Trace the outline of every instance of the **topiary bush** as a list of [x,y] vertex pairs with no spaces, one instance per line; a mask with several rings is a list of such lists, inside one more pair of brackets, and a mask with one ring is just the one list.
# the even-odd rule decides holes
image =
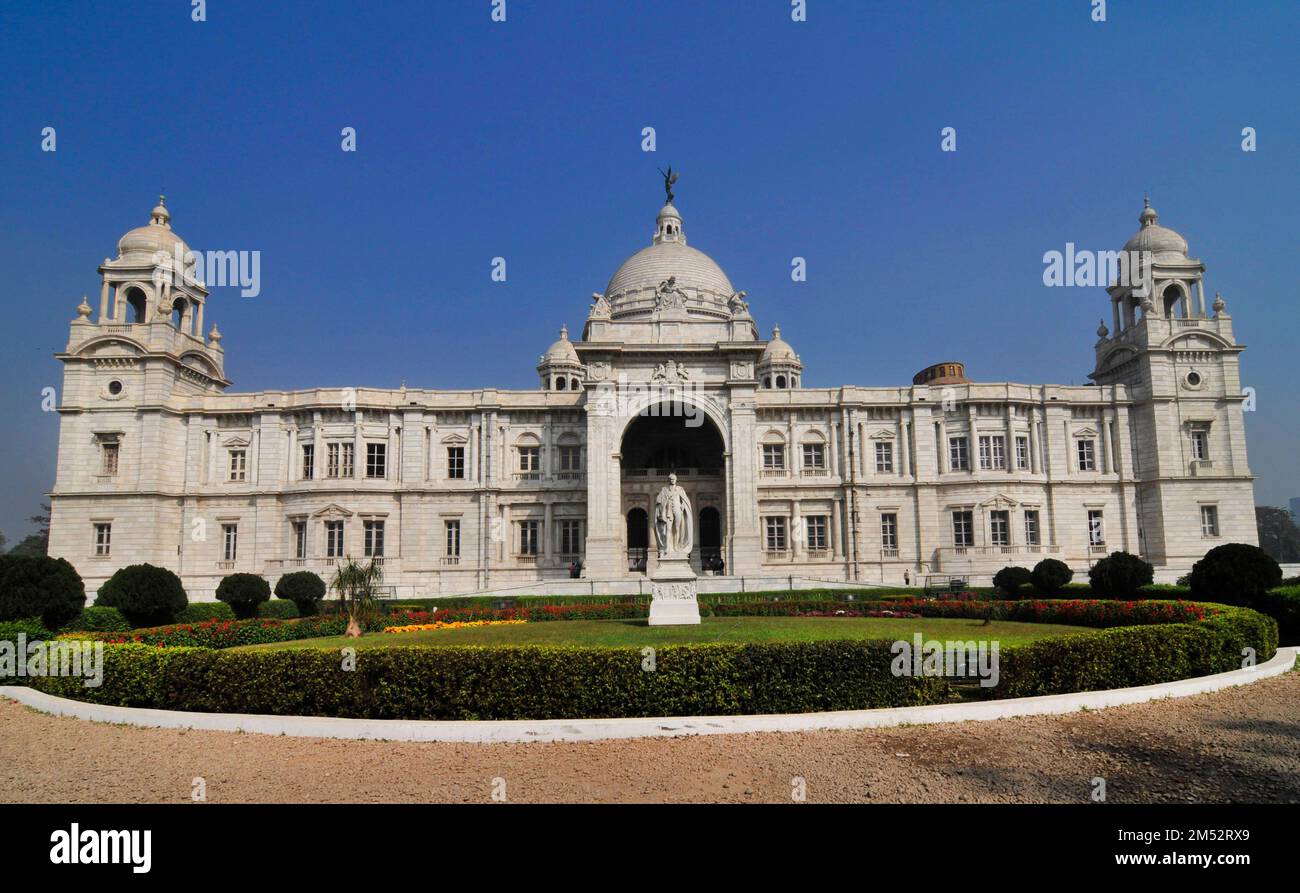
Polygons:
[[299,618],[299,611],[295,603],[286,599],[278,598],[258,605],[257,614],[258,618],[291,619]]
[[1300,645],[1300,586],[1290,586],[1273,589],[1256,599],[1252,608],[1271,617],[1278,623],[1280,643],[1286,645]]
[[1065,564],[1057,559],[1045,558],[1036,565],[1031,573],[1031,583],[1036,591],[1042,595],[1049,596],[1058,594],[1073,579],[1073,571]]
[[297,606],[298,615],[304,617],[318,614],[320,601],[325,598],[327,590],[324,580],[318,575],[309,571],[298,571],[281,576],[276,584],[274,592],[278,598],[289,600]]
[[181,623],[192,624],[215,620],[234,621],[236,617],[234,612],[229,605],[221,602],[196,602],[190,604],[176,616],[176,622]]
[[1199,600],[1250,607],[1269,590],[1281,585],[1282,572],[1277,562],[1256,546],[1237,543],[1230,543],[1213,548],[1193,566],[1189,581],[1193,597]]
[[96,632],[129,632],[132,628],[130,623],[121,612],[114,608],[93,606],[85,607],[80,614],[61,627],[59,631]]
[[1009,597],[1016,596],[1021,586],[1030,584],[1032,577],[1031,569],[1017,566],[1007,566],[998,571],[993,578],[993,586],[1003,594]]
[[163,625],[174,622],[178,613],[186,608],[188,600],[180,578],[168,569],[148,564],[138,564],[121,568],[100,587],[94,606],[117,608],[134,627]]
[[1089,579],[1093,595],[1104,598],[1133,598],[1137,596],[1141,587],[1152,584],[1154,577],[1154,569],[1151,564],[1132,554],[1117,550],[1096,563],[1089,571]]
[[[21,620],[0,621],[0,643],[9,643],[9,648],[15,664],[18,647],[32,641],[49,639],[53,636],[38,619],[30,618]],[[29,685],[28,677],[17,677],[5,674],[8,667],[1,667],[0,672],[0,685]],[[17,672],[16,665],[10,672]],[[24,637],[19,639],[20,634]]]
[[82,612],[86,597],[83,581],[72,565],[64,559],[38,555],[20,555],[0,554],[0,621],[39,617],[46,628],[57,629]]
[[238,619],[249,619],[257,616],[259,606],[270,599],[270,586],[260,575],[245,573],[237,573],[226,576],[222,579],[216,590],[216,598],[230,606]]

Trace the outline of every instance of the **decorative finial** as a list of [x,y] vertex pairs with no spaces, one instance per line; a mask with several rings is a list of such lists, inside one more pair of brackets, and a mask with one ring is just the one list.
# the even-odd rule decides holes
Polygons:
[[774,325],[773,330],[773,340],[780,339],[781,335],[781,330],[779,325]]
[[678,181],[679,173],[673,171],[671,164],[666,171],[660,169],[659,171],[664,178],[664,186],[667,198],[667,204],[672,204],[674,198],[674,194],[672,190],[673,185]]
[[158,203],[160,207],[165,206],[165,196],[164,192],[159,194],[159,199]]
[[76,310],[80,318],[86,319],[92,314],[92,309],[88,302],[88,297],[84,294],[81,303],[77,306]]
[[1222,313],[1226,308],[1226,303],[1222,298],[1220,293],[1216,292],[1214,301],[1212,307],[1216,316]]
[[1104,319],[1099,321],[1099,326],[1097,330],[1097,334],[1100,339],[1104,339],[1108,337],[1109,333],[1108,327],[1104,324]]
[[1151,208],[1149,193],[1150,192],[1144,191],[1144,208]]
[[560,331],[560,337],[562,341],[568,341],[569,339],[568,333],[567,324],[563,324]]
[[219,344],[222,338],[222,335],[214,322],[208,336],[209,340],[214,344]]

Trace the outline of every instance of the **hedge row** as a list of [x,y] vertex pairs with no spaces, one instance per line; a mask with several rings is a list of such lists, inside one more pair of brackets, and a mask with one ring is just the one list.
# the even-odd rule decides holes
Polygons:
[[1147,685],[1242,669],[1245,661],[1244,649],[1251,649],[1258,664],[1270,659],[1276,654],[1278,637],[1276,621],[1249,609],[1226,608],[1200,622],[1110,629],[1092,633],[1039,640],[1004,650],[1000,656],[1000,678],[996,690],[984,689],[987,697],[1010,698]]
[[1300,645],[1300,585],[1272,589],[1254,601],[1251,607],[1274,618],[1279,626],[1279,639],[1282,644],[1291,645]]
[[44,692],[98,703],[189,711],[395,719],[495,720],[809,712],[943,703],[953,696],[943,679],[893,677],[888,641],[841,641],[835,642],[689,645],[657,648],[653,670],[646,669],[641,649],[557,647],[398,647],[357,650],[354,670],[344,670],[338,650],[295,650],[238,652],[125,645],[105,647],[104,685],[88,690],[79,679],[45,677],[31,681]]

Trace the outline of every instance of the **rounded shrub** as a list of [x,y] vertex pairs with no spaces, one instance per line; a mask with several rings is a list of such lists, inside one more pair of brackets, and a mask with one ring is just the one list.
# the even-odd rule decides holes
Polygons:
[[256,618],[260,604],[269,600],[271,594],[269,584],[260,575],[245,573],[235,573],[223,578],[216,590],[216,598],[230,606],[238,619]]
[[117,608],[134,627],[165,625],[174,622],[177,614],[186,608],[188,600],[180,578],[168,569],[148,564],[138,564],[121,568],[101,586],[95,606]]
[[1031,583],[1036,591],[1042,595],[1048,596],[1057,594],[1073,579],[1073,571],[1065,564],[1057,559],[1045,558],[1036,565],[1031,573]]
[[1089,579],[1094,596],[1106,598],[1134,598],[1138,596],[1140,588],[1153,583],[1154,569],[1151,564],[1132,554],[1117,550],[1096,563],[1089,571]]
[[64,559],[38,555],[2,555],[0,559],[0,620],[14,620],[39,617],[46,628],[57,629],[79,614],[85,603],[85,588],[81,578],[73,566]]
[[1256,546],[1238,543],[1228,543],[1212,549],[1193,566],[1189,581],[1193,597],[1197,600],[1244,606],[1251,606],[1269,590],[1281,584],[1282,572],[1277,562]]
[[1007,596],[1013,597],[1017,594],[1020,587],[1031,583],[1032,573],[1028,568],[1016,566],[1008,566],[1003,568],[995,574],[992,581],[994,587]]
[[326,584],[320,576],[309,571],[298,571],[281,576],[276,584],[274,592],[278,598],[289,600],[297,606],[298,616],[312,616],[319,612],[319,602],[324,599],[326,594]]
[[297,619],[300,615],[297,606],[291,601],[281,598],[277,598],[258,605],[257,616],[262,618],[285,619]]

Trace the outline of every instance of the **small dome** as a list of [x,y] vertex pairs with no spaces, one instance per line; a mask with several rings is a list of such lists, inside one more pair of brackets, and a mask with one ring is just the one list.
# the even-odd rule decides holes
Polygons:
[[131,230],[121,237],[118,243],[118,254],[120,258],[129,255],[143,255],[151,258],[161,251],[170,258],[176,257],[178,253],[182,259],[190,252],[189,246],[170,227],[170,214],[164,206],[164,196],[159,196],[159,203],[151,212],[149,224]]
[[562,326],[560,333],[560,339],[553,343],[542,358],[543,364],[555,364],[560,363],[565,364],[580,365],[581,361],[573,345],[569,340],[567,326]]
[[1158,214],[1150,205],[1149,199],[1144,199],[1144,209],[1139,218],[1141,228],[1124,246],[1125,252],[1149,252],[1158,257],[1163,256],[1177,258],[1188,258],[1188,245],[1186,240],[1174,230],[1158,225]]
[[651,245],[636,252],[622,264],[609,281],[604,293],[613,304],[617,305],[617,296],[625,292],[652,289],[674,276],[675,284],[693,298],[697,296],[724,304],[735,291],[725,273],[708,255],[687,245],[680,212],[669,202],[657,213],[655,233]]
[[799,364],[799,358],[791,346],[781,338],[780,326],[776,326],[773,330],[772,338],[768,343],[759,361],[759,366],[766,366],[774,364]]

